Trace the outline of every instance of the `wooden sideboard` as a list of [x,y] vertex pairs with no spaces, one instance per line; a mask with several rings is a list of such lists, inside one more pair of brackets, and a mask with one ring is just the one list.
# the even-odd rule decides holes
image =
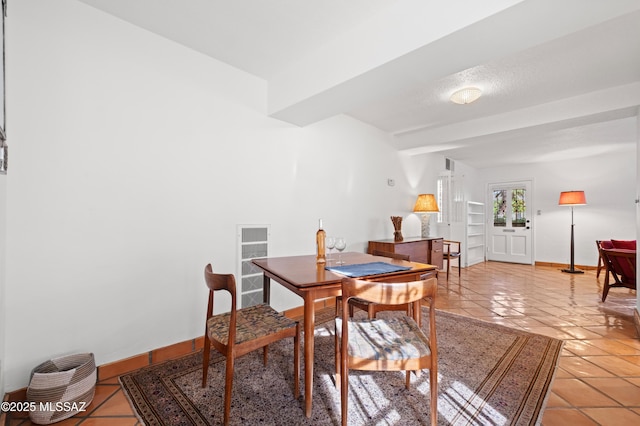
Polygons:
[[416,262],[429,264],[437,266],[439,270],[443,270],[443,238],[406,238],[402,241],[396,241],[392,239],[369,241],[368,246],[368,253],[372,253],[375,250],[386,251],[386,252],[406,254],[410,256],[410,260]]

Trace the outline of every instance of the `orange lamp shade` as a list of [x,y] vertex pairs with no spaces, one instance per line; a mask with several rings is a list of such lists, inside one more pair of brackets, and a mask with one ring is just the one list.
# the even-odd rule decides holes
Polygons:
[[565,192],[560,192],[559,205],[575,206],[580,205],[586,205],[586,199],[584,191],[567,191]]
[[414,207],[413,212],[439,212],[439,209],[434,194],[420,194],[417,199]]

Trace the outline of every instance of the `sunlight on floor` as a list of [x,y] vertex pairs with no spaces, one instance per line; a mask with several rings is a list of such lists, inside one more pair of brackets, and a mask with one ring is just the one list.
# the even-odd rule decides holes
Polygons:
[[439,415],[447,419],[449,424],[470,424],[485,425],[489,424],[499,426],[507,423],[507,419],[503,416],[494,408],[486,404],[484,400],[475,395],[473,391],[464,384],[456,381],[451,387],[445,390],[440,389],[440,394],[438,400],[438,409]]

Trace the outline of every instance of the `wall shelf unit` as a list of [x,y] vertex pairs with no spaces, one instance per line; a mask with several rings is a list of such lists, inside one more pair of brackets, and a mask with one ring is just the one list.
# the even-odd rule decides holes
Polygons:
[[465,233],[465,247],[464,266],[467,267],[485,261],[486,248],[485,237],[485,204],[479,202],[467,201],[467,207]]

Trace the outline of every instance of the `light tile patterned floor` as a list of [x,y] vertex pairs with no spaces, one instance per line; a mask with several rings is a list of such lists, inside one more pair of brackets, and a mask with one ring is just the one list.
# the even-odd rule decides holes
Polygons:
[[[463,270],[461,279],[457,275],[457,269],[452,270],[448,284],[445,273],[440,273],[437,307],[444,310],[566,340],[561,361],[543,416],[543,426],[570,425],[640,425],[640,345],[633,322],[633,311],[636,304],[636,292],[625,289],[612,289],[605,304],[600,301],[604,276],[597,279],[595,271],[588,271],[583,275],[571,275],[560,272],[559,268],[486,262]],[[94,401],[85,414],[59,423],[59,425],[140,425],[118,384],[117,377],[101,381],[98,385]],[[9,425],[30,425],[28,418],[13,417],[7,420]]]
[[447,285],[444,273],[439,278],[440,289],[436,305],[440,309],[497,323],[561,339],[565,342],[557,374],[543,415],[542,424],[546,426],[567,425],[623,425],[640,424],[640,343],[633,321],[633,313],[636,303],[636,292],[626,289],[612,289],[605,303],[601,303],[603,272],[598,279],[594,270],[578,275],[562,273],[559,268],[486,262],[463,270],[461,281],[453,272]]

